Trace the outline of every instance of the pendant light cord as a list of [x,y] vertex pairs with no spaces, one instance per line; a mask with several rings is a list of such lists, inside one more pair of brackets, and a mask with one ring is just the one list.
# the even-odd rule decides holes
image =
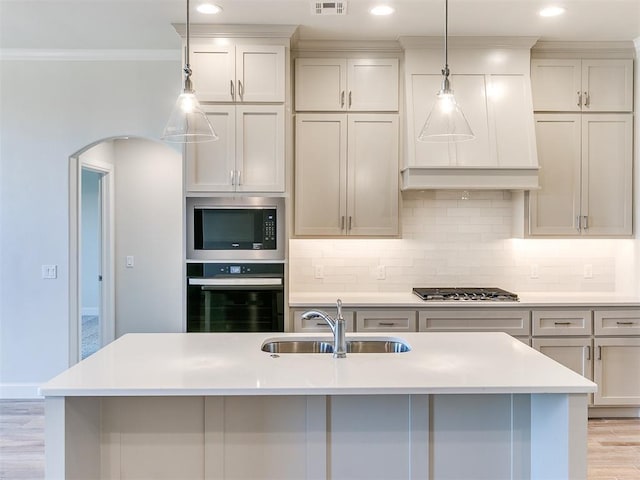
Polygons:
[[184,68],[185,78],[185,88],[191,89],[191,85],[190,78],[192,71],[190,65],[190,57],[189,59],[190,51],[190,4],[189,0],[186,0],[186,41],[185,64]]
[[445,65],[444,69],[442,73],[445,77],[449,77],[448,56],[448,0],[445,0],[445,30],[444,41]]

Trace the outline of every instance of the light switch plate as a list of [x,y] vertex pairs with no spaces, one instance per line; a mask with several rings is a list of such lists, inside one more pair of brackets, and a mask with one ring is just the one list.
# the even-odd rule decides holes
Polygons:
[[57,265],[42,265],[41,269],[42,275],[42,279],[56,279],[57,277]]

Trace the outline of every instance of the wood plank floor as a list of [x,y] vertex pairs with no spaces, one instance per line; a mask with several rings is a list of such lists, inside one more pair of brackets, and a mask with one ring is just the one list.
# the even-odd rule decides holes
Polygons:
[[[44,480],[44,405],[42,401],[14,401],[0,400],[0,480]],[[640,480],[640,419],[591,419],[588,425],[588,480]]]

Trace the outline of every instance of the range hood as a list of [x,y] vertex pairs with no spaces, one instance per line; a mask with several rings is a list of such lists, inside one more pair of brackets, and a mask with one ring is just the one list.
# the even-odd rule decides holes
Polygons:
[[471,141],[447,144],[418,142],[417,138],[440,87],[442,62],[442,38],[424,37],[400,37],[400,42],[405,52],[406,134],[404,145],[404,163],[401,173],[403,190],[445,189],[490,189],[529,190],[538,188],[538,168],[530,77],[530,51],[537,39],[530,37],[453,37],[449,39],[449,64],[451,71],[451,85],[476,137]]

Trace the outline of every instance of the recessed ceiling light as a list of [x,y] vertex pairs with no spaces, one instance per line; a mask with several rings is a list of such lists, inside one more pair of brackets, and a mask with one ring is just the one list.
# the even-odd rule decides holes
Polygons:
[[223,9],[219,6],[214,4],[205,3],[201,3],[197,8],[197,11],[204,14],[216,14],[220,13]]
[[379,5],[374,7],[373,7],[369,10],[370,14],[380,16],[389,15],[395,12],[394,8],[388,5]]
[[562,15],[565,11],[566,10],[562,7],[556,6],[550,6],[540,10],[539,15],[543,17],[550,17]]

